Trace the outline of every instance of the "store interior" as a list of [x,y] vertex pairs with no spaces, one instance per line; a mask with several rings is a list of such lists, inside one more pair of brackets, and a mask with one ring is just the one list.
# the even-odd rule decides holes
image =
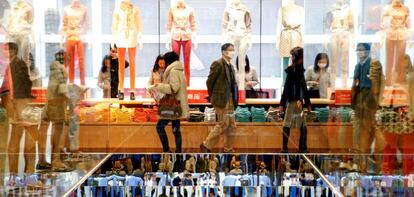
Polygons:
[[[0,196],[223,196],[412,196],[414,192],[414,69],[412,62],[414,55],[414,16],[410,11],[414,9],[414,0],[140,0],[0,0],[0,168]],[[162,118],[162,99],[166,95],[182,96],[180,114],[184,114],[183,103],[188,103],[187,116],[174,119]],[[221,61],[230,66],[223,71],[227,80],[210,82],[216,73],[215,64]],[[179,65],[180,88],[176,93],[170,80],[172,67]],[[223,109],[217,95],[229,91]],[[298,71],[297,64],[304,67],[298,78],[289,73]],[[212,134],[224,125],[229,126],[213,139]],[[177,53],[179,62],[170,60],[169,52]],[[225,89],[210,89],[217,84],[228,85]],[[159,90],[168,83],[168,94]],[[305,87],[296,95],[297,84]]]

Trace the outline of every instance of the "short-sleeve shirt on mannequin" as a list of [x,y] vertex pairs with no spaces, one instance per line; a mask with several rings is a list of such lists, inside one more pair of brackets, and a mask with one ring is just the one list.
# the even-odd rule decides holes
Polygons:
[[8,19],[7,30],[8,34],[21,35],[31,34],[32,32],[33,13],[33,9],[32,6],[25,2],[23,3],[18,3],[13,6],[8,17]]
[[167,31],[171,32],[172,40],[183,41],[191,40],[192,33],[197,31],[196,30],[196,22],[195,18],[194,9],[191,7],[187,5],[183,6],[185,7],[179,7],[175,6],[170,9],[168,14]]
[[246,36],[250,36],[251,30],[251,18],[249,9],[244,5],[240,5],[238,6],[231,5],[231,6],[226,8],[224,12],[223,25],[224,34],[228,36],[238,36],[242,37]]
[[76,6],[69,5],[64,8],[63,23],[62,30],[65,35],[70,39],[75,37],[78,38],[81,34],[85,33],[85,31],[87,24],[87,9],[84,5],[80,5]]
[[409,20],[409,10],[406,6],[402,5],[403,6],[398,9],[396,8],[391,5],[389,5],[385,8],[384,13],[384,19],[383,24],[385,22],[387,39],[392,40],[406,40],[409,33],[407,29],[407,25]]
[[125,4],[121,3],[120,5],[115,8],[113,15],[113,24],[112,29],[115,39],[117,46],[121,48],[131,48],[136,47],[138,40],[138,36],[142,31],[142,25],[140,15],[140,9],[132,4]]

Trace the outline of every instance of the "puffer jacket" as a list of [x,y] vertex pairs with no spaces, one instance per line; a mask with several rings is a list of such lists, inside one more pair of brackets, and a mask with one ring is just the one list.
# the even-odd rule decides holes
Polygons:
[[[176,94],[177,98],[180,102],[182,111],[182,115],[181,118],[188,118],[189,112],[187,89],[186,80],[184,74],[184,69],[183,64],[178,61],[176,61],[167,67],[164,73],[162,83],[160,83],[156,86],[153,87],[154,89],[155,90],[165,94],[172,94],[171,90]],[[158,118],[163,119],[169,119],[161,116]]]

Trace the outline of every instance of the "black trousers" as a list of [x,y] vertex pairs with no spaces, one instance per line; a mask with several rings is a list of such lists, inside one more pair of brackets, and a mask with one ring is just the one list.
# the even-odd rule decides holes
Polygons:
[[168,139],[165,129],[165,127],[170,123],[168,122],[172,122],[172,130],[175,137],[176,153],[181,153],[182,151],[182,138],[180,128],[180,120],[171,120],[161,119],[157,121],[156,129],[163,147],[163,152],[169,152],[170,150]]

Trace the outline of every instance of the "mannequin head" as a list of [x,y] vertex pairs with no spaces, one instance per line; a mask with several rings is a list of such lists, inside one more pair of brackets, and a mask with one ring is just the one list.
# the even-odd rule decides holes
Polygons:
[[233,5],[237,6],[240,5],[240,0],[233,0],[232,4],[233,2]]
[[122,3],[129,3],[127,4],[131,3],[131,0],[122,0]]
[[186,3],[185,5],[185,0],[177,0],[177,3],[176,3],[178,7],[185,7]]
[[72,0],[72,5],[76,5],[76,6],[80,4],[80,0]]
[[391,4],[394,6],[402,6],[403,3],[402,0],[392,0]]
[[337,3],[339,5],[345,5],[347,2],[347,0],[337,0],[336,4]]

